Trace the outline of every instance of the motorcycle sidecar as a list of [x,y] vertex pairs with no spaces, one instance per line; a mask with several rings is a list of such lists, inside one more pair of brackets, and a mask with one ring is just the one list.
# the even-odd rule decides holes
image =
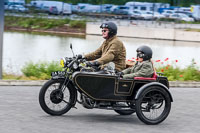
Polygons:
[[95,72],[77,72],[73,74],[73,81],[76,88],[90,98],[96,101],[120,102],[130,102],[134,103],[137,115],[140,120],[147,124],[157,124],[165,120],[169,113],[171,108],[171,103],[173,100],[171,95],[169,91],[169,85],[168,81],[166,77],[158,76],[156,74],[151,78],[136,77],[133,79],[121,79],[117,76],[110,75],[106,74],[99,74]]
[[96,100],[105,101],[129,101],[136,100],[141,92],[143,90],[147,87],[152,86],[158,86],[162,88],[169,94],[170,98],[171,101],[172,99],[171,95],[168,90],[169,86],[168,81],[166,77],[156,77],[150,78],[136,77],[133,79],[121,79],[117,76],[110,75],[106,74],[99,74],[95,72],[75,72],[73,76],[73,80],[75,85],[85,94],[92,99]]

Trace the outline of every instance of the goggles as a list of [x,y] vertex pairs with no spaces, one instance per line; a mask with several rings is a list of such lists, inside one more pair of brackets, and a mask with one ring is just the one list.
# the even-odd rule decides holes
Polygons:
[[102,28],[108,28],[109,27],[108,24],[104,23],[99,27]]
[[137,52],[137,58],[144,58],[144,54],[141,52]]

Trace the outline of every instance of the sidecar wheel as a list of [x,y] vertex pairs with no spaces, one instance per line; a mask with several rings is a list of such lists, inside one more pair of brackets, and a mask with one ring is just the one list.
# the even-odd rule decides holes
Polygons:
[[114,110],[115,112],[121,115],[131,115],[136,112],[135,111],[135,110]]
[[64,87],[66,87],[64,91],[63,93],[61,89],[61,88],[64,82],[64,80],[63,79],[59,79],[57,80],[50,80],[44,84],[40,91],[39,96],[39,103],[42,109],[47,113],[51,115],[61,115],[69,111],[75,102],[76,98],[76,94],[71,85],[72,84],[67,84],[69,85]]
[[159,86],[151,86],[149,87],[148,87],[140,94],[139,99],[136,100],[136,113],[139,119],[143,122],[147,124],[152,125],[158,124],[165,120],[167,117],[171,109],[171,100],[169,95],[164,88],[163,88]]

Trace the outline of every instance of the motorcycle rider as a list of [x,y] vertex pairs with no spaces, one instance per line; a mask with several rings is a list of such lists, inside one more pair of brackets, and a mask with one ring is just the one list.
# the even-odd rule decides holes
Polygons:
[[107,23],[102,23],[100,27],[102,30],[102,36],[105,40],[101,46],[95,51],[91,53],[85,55],[86,60],[90,61],[89,63],[92,65],[97,65],[95,66],[101,65],[101,68],[103,68],[107,63],[112,62],[115,64],[115,69],[118,71],[122,71],[126,66],[125,67],[126,54],[126,50],[122,42],[118,39],[116,35],[117,33],[117,27],[115,23],[111,22],[105,22]]
[[134,66],[131,67],[124,70],[120,73],[124,80],[125,79],[133,79],[135,77],[152,77],[154,72],[154,68],[152,63],[151,61],[152,55],[152,51],[150,47],[146,46],[141,46],[136,50],[137,54],[137,57],[138,61],[136,62]]

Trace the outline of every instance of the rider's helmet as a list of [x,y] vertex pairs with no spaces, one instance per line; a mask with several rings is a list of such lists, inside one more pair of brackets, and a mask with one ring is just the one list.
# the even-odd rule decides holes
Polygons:
[[108,36],[111,37],[117,34],[117,27],[115,23],[111,22],[105,22],[107,23],[102,23],[100,27],[101,28],[108,28],[109,30]]
[[147,46],[139,46],[141,47],[137,48],[136,53],[137,51],[137,57],[142,58],[143,58],[144,62],[145,60],[149,60],[153,57],[152,56],[153,53],[151,48]]

